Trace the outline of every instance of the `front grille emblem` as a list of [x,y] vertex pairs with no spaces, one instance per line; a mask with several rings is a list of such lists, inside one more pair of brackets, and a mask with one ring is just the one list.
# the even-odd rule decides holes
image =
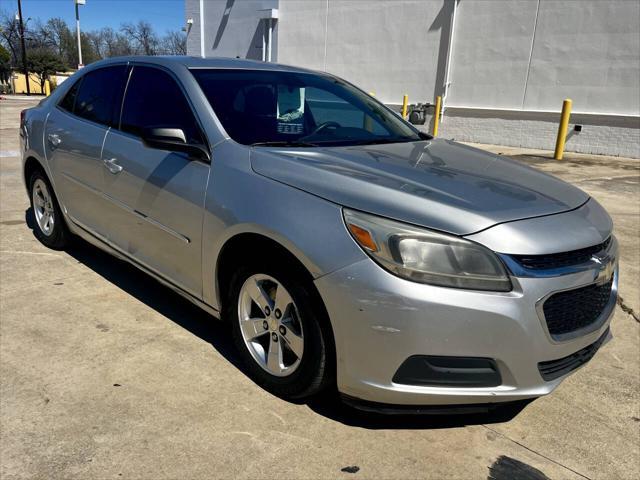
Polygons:
[[604,284],[608,282],[611,278],[614,272],[614,262],[612,257],[606,256],[593,255],[591,258],[592,262],[596,263],[599,267],[595,274],[594,281],[598,284]]

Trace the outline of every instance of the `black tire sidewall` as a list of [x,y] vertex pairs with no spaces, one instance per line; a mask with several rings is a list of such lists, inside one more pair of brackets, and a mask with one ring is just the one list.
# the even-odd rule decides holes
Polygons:
[[[33,228],[34,234],[38,240],[46,246],[53,249],[62,249],[66,246],[68,235],[61,210],[51,184],[46,175],[41,170],[36,170],[31,176],[29,180],[29,199],[32,211],[34,224]],[[52,199],[53,212],[54,218],[54,227],[51,235],[45,235],[42,231],[35,217],[35,207],[33,204],[33,191],[34,185],[37,180],[42,180],[45,184]]]
[[[302,399],[316,394],[326,386],[331,373],[328,360],[328,338],[318,316],[322,314],[318,309],[309,286],[292,270],[268,263],[263,263],[239,268],[232,277],[227,301],[226,316],[232,323],[234,341],[249,375],[262,387],[280,397],[288,399]],[[272,375],[263,369],[253,358],[246,345],[241,332],[238,314],[238,302],[240,290],[246,279],[255,274],[265,274],[271,276],[283,285],[291,296],[298,310],[304,333],[304,351],[302,360],[296,370],[290,376],[280,377]]]

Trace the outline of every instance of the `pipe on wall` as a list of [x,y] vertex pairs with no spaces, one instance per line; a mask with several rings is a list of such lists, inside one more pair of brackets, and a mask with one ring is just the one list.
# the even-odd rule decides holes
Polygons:
[[205,59],[205,33],[204,22],[205,24],[204,17],[204,0],[199,0],[199,11],[200,33],[200,49],[201,57]]
[[456,17],[458,4],[458,0],[449,0],[453,2],[453,9],[451,21],[451,26],[449,34],[447,52],[446,70],[445,72],[444,89],[442,97],[441,112],[442,117],[440,121],[444,121],[444,115],[446,108],[446,103],[451,82],[451,67],[453,55],[453,48],[455,35]]

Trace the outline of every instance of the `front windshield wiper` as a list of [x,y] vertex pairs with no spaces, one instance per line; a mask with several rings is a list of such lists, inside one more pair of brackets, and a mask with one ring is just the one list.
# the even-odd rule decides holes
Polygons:
[[250,144],[250,146],[279,147],[277,146],[284,147],[317,147],[317,144],[303,141],[295,141],[277,141],[257,142]]
[[352,145],[366,145],[379,144],[402,143],[419,141],[421,138],[405,137],[394,137],[392,138],[375,138],[359,140],[355,140]]

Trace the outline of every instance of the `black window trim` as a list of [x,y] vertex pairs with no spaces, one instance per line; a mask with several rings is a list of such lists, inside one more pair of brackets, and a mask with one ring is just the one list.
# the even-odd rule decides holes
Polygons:
[[[55,105],[57,109],[77,120],[86,122],[92,125],[107,129],[111,129],[115,127],[88,119],[80,116],[75,113],[75,103],[77,100],[77,95],[74,101],[74,107],[72,112],[65,109],[60,105],[66,97],[66,96],[77,83],[79,92],[85,77],[89,74],[100,70],[112,67],[123,66],[128,67],[131,62],[119,62],[117,63],[112,63],[91,69],[90,71],[84,72],[82,74],[65,93],[59,101]],[[126,91],[126,87],[122,92],[123,98]],[[130,75],[130,72],[126,75]],[[128,85],[128,78],[127,83]]]
[[182,83],[172,70],[167,68],[162,65],[151,63],[138,61],[128,62],[130,68],[127,80],[124,88],[118,123],[117,127],[111,127],[119,133],[129,136],[133,138],[140,139],[140,137],[130,132],[126,132],[121,129],[121,124],[125,101],[131,79],[136,66],[156,69],[167,73],[177,84],[187,102],[195,121],[205,147],[211,155],[211,146],[205,130],[194,106],[187,92]]

